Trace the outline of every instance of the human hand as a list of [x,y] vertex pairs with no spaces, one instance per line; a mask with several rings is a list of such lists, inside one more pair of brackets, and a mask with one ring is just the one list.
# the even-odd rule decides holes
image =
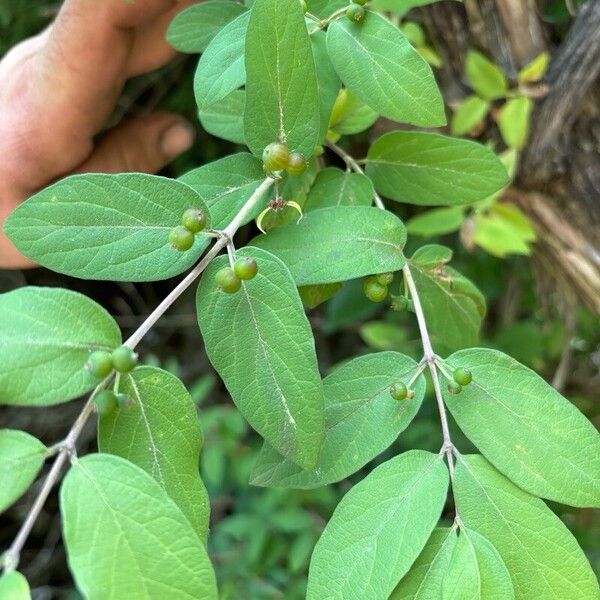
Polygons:
[[[155,172],[192,145],[194,136],[191,126],[180,117],[163,112],[125,121],[106,133],[100,140],[94,140],[113,111],[126,79],[159,68],[168,62],[175,54],[163,37],[173,16],[194,0],[65,0],[55,22],[44,32],[23,42],[11,50],[0,63],[0,226],[17,205],[30,195],[60,177],[75,172],[117,172],[130,171]],[[0,232],[0,267],[13,268],[32,266],[31,262],[20,254],[4,234]]]

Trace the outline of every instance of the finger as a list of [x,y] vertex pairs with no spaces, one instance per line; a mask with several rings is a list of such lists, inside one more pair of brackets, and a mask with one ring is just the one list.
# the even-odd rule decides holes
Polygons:
[[159,68],[166,65],[177,53],[166,41],[166,34],[168,27],[175,16],[189,6],[197,2],[197,0],[181,0],[176,6],[156,19],[152,22],[137,28],[133,47],[131,51],[126,70],[128,77],[136,76]]
[[135,42],[135,28],[145,26],[176,6],[176,0],[145,0],[141,2],[130,2],[122,0],[105,0],[93,3],[88,0],[66,0],[50,30],[45,48],[37,56],[35,90],[40,106],[48,106],[48,98],[52,99],[49,108],[57,126],[66,131],[77,130],[81,136],[89,136],[96,133],[109,115],[127,77],[127,63]]
[[156,173],[180,154],[190,148],[194,140],[194,132],[190,124],[178,116],[165,113],[159,113],[132,119],[121,124],[110,131],[99,141],[93,153],[76,171],[81,172],[103,172],[107,173],[128,172],[137,172]]

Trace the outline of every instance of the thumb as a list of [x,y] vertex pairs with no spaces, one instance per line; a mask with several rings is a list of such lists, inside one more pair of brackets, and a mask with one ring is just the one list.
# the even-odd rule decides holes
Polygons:
[[150,115],[136,118],[123,122],[105,134],[96,145],[94,150],[85,162],[77,168],[77,172],[102,172],[106,173],[129,172],[139,172],[154,173],[159,171],[167,164],[192,146],[195,137],[193,127],[179,116],[166,113],[157,113]]

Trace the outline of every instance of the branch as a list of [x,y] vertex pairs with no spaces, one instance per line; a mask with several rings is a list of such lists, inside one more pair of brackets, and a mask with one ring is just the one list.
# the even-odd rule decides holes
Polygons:
[[[22,549],[52,489],[61,476],[62,470],[68,457],[74,454],[77,440],[88,419],[94,411],[94,396],[109,383],[110,376],[95,388],[65,439],[57,445],[59,452],[39,492],[10,548],[2,555],[0,564],[6,572],[17,570]],[[155,309],[125,343],[129,347],[133,349],[167,310],[200,275],[223,248],[227,246],[230,241],[267,190],[273,185],[274,179],[266,178],[247,201],[210,250],[198,264]]]

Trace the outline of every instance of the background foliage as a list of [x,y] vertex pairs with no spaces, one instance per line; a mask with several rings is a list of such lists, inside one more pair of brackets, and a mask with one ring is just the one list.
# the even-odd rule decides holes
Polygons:
[[[205,439],[201,471],[212,503],[210,550],[224,598],[303,598],[308,561],[316,540],[343,494],[376,466],[373,462],[344,482],[315,490],[264,489],[246,486],[260,446],[260,440],[251,432],[213,375],[198,341],[193,294],[188,294],[144,341],[142,353],[183,379],[200,409]],[[600,330],[594,317],[581,309],[576,315],[576,335],[567,340],[564,317],[553,302],[538,296],[528,257],[513,255],[500,259],[478,248],[468,252],[456,235],[442,231],[430,241],[442,243],[454,250],[453,266],[477,283],[489,304],[481,345],[502,350],[551,380],[567,347],[572,356],[566,394],[590,418],[598,424],[598,406],[593,401],[600,390]],[[417,359],[420,342],[412,314],[383,311],[363,297],[360,282],[346,286],[336,297],[311,314],[323,373],[348,356],[383,350],[399,350]],[[126,333],[133,329],[170,287],[170,281],[151,284],[93,284],[42,271],[0,273],[0,292],[28,284],[61,286],[87,293],[114,314]],[[181,58],[163,71],[129,82],[114,120],[161,106],[179,112],[198,124],[192,89],[195,59]],[[53,497],[37,525],[24,558],[24,572],[33,587],[34,598],[67,598],[77,596],[64,565],[57,506]],[[11,0],[0,5],[0,56],[21,39],[40,30],[52,18],[57,2],[30,3],[25,0]],[[52,441],[73,419],[73,406],[67,404],[52,412],[50,423],[33,410],[1,408],[2,426],[29,430],[44,442]],[[439,431],[434,402],[425,401],[418,420],[376,461],[377,465],[395,454],[415,447],[435,452],[439,449]],[[555,505],[551,507],[569,525],[598,573],[600,569],[600,551],[594,542],[600,535],[600,521],[597,512]],[[165,174],[176,177],[195,166],[230,153],[236,144],[215,140],[199,127],[199,137],[194,149],[174,163]],[[0,547],[9,544],[31,499],[27,495],[0,520]],[[547,17],[557,23],[557,35],[569,16],[562,1],[546,2]],[[418,233],[418,208],[403,205],[396,208],[400,216]],[[452,435],[465,454],[471,446],[452,423]],[[415,235],[409,237],[407,257],[423,242]],[[95,432],[89,431],[85,441],[91,449]],[[354,153],[361,156],[360,136]],[[482,110],[480,105],[473,102],[472,111]]]

